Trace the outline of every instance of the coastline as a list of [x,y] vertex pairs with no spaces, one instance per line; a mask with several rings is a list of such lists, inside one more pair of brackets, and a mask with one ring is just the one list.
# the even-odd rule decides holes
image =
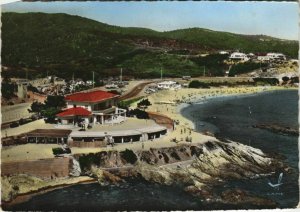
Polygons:
[[[45,186],[46,187],[41,187],[35,190],[30,190],[26,192],[18,194],[13,198],[11,200],[7,201],[2,200],[1,202],[1,206],[8,207],[13,205],[22,203],[27,201],[31,199],[32,197],[52,191],[59,189],[65,188],[71,186],[81,184],[88,184],[97,182],[97,179],[96,179],[89,177],[86,176],[82,177],[75,177],[63,179],[62,182],[57,184]],[[76,179],[75,182],[71,182],[75,179]],[[82,178],[84,179],[79,179]]]
[[[182,114],[182,111],[191,105],[196,104],[206,104],[212,101],[224,100],[228,100],[237,98],[241,98],[254,96],[261,95],[267,93],[285,90],[285,91],[292,90],[298,90],[298,88],[292,88],[294,87],[288,88],[276,87],[274,86],[270,88],[272,89],[258,91],[251,93],[252,92],[246,93],[238,93],[228,94],[226,95],[222,94],[214,96],[209,96],[194,98],[191,102],[187,103],[181,103],[181,104],[177,106],[177,111],[184,117]],[[194,130],[195,128],[195,123],[192,122],[192,126]]]
[[[37,190],[33,191],[29,191],[25,193],[19,194],[13,199],[7,202],[2,202],[3,206],[4,205],[16,204],[27,200],[36,195],[48,192],[53,190],[62,188],[82,183],[89,183],[97,181],[91,178],[90,180],[75,182],[68,184],[63,183],[50,186],[42,187]],[[169,117],[173,118],[174,112],[170,111],[176,111],[176,117],[180,119],[181,124],[175,127],[175,131],[171,132],[172,136],[180,136],[180,130],[189,128],[195,130],[192,120],[188,120],[179,112],[184,108],[189,106],[190,104],[182,102],[178,105],[175,105],[171,107],[168,107],[167,111],[163,112],[162,114]],[[213,96],[209,93],[203,100],[203,96],[197,98],[197,94],[193,96],[189,96],[193,101],[193,103],[203,103],[213,100],[211,99],[223,98],[221,97],[228,98],[241,97],[243,96],[256,95],[267,91],[261,91],[263,92],[250,93],[252,92],[246,93],[234,93],[230,95],[225,95],[221,93],[218,95]],[[197,144],[201,143],[203,144],[209,140],[218,140],[214,137],[208,136],[194,131],[189,134],[195,138],[198,138],[200,140],[195,140],[192,142]],[[165,146],[171,147],[172,146],[177,146],[177,144],[163,142],[163,145],[156,145],[162,141],[158,140],[153,143],[149,143],[148,149],[154,146],[157,148],[162,148]],[[282,89],[278,89],[274,89],[266,90],[268,91],[284,90]],[[196,90],[191,90],[193,94]],[[165,141],[168,139],[164,138],[162,139]],[[186,134],[182,135],[186,137]],[[189,126],[186,125],[187,122]],[[162,98],[165,99],[165,97]]]

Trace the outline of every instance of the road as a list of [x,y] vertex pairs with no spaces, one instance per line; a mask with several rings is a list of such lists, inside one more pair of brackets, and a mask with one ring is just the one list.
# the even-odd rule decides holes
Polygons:
[[156,82],[154,81],[146,81],[148,82],[144,82],[139,84],[135,86],[132,90],[125,94],[120,97],[119,100],[125,100],[133,98],[137,96],[145,87],[146,86],[151,83]]
[[2,123],[5,123],[14,121],[18,120],[22,118],[27,118],[31,115],[28,111],[28,110],[30,107],[31,103],[20,103],[22,104],[18,104],[11,106],[3,106],[1,107],[2,119]]

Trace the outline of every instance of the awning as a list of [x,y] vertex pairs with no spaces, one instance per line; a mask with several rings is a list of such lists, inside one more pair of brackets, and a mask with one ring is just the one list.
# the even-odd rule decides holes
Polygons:
[[50,129],[37,129],[32,131],[31,131],[27,133],[26,134],[27,137],[45,137],[50,138],[48,137],[55,138],[68,137],[69,135],[72,131],[70,130],[66,130]]

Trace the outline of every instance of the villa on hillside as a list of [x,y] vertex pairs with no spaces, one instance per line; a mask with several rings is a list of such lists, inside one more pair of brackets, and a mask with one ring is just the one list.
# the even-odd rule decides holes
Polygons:
[[235,52],[231,54],[229,58],[229,59],[234,60],[248,61],[249,59],[249,57],[244,53],[239,52]]
[[96,91],[82,92],[69,95],[66,96],[65,99],[67,103],[67,108],[55,116],[60,120],[61,124],[66,125],[71,124],[75,125],[82,122],[87,125],[90,124],[107,124],[120,123],[126,119],[126,110],[117,107],[118,99],[119,95],[99,90]]

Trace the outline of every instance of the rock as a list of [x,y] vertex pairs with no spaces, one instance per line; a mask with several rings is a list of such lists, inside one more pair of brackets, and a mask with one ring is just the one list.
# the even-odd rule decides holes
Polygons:
[[277,124],[260,124],[256,125],[253,125],[254,129],[255,128],[265,129],[268,130],[272,132],[281,134],[286,135],[299,136],[299,132],[298,129],[294,129],[286,126],[281,126]]
[[71,170],[70,173],[71,176],[80,176],[81,174],[81,170],[79,162],[73,157],[72,158],[72,163],[73,165]]
[[108,183],[113,184],[117,184],[124,181],[123,180],[123,179],[107,171],[103,170],[102,169],[95,166],[92,166],[90,175],[96,178],[97,178],[98,182],[102,185],[104,185]]
[[117,184],[121,182],[124,182],[122,181],[124,180],[119,177],[107,171],[103,171],[103,175],[104,179],[113,184]]
[[[118,151],[90,154],[83,160],[87,165],[94,164],[90,171],[85,170],[86,173],[90,173],[97,178],[100,183],[117,183],[122,182],[122,178],[133,177],[141,177],[148,181],[167,185],[176,184],[180,184],[184,186],[186,191],[202,199],[208,199],[215,202],[217,198],[212,190],[213,186],[225,183],[227,180],[256,178],[275,171],[279,169],[284,170],[289,170],[279,159],[275,159],[265,154],[261,150],[242,144],[233,142],[207,141],[209,142],[198,144],[184,144],[173,147],[168,147],[134,152],[131,149],[130,154],[121,156]],[[232,190],[223,193],[221,198],[223,202],[231,204],[236,204],[248,203],[252,205],[261,206],[265,204],[270,207],[274,207],[275,203],[258,197],[254,197],[241,190]],[[110,167],[114,169],[114,174],[100,169]],[[192,162],[186,163],[187,160]]]
[[249,194],[245,191],[240,189],[230,189],[223,192],[222,192],[221,196],[221,200],[223,203],[236,205],[243,204],[251,205],[266,208],[276,208],[277,204],[274,201],[267,199],[259,197],[253,196]]

